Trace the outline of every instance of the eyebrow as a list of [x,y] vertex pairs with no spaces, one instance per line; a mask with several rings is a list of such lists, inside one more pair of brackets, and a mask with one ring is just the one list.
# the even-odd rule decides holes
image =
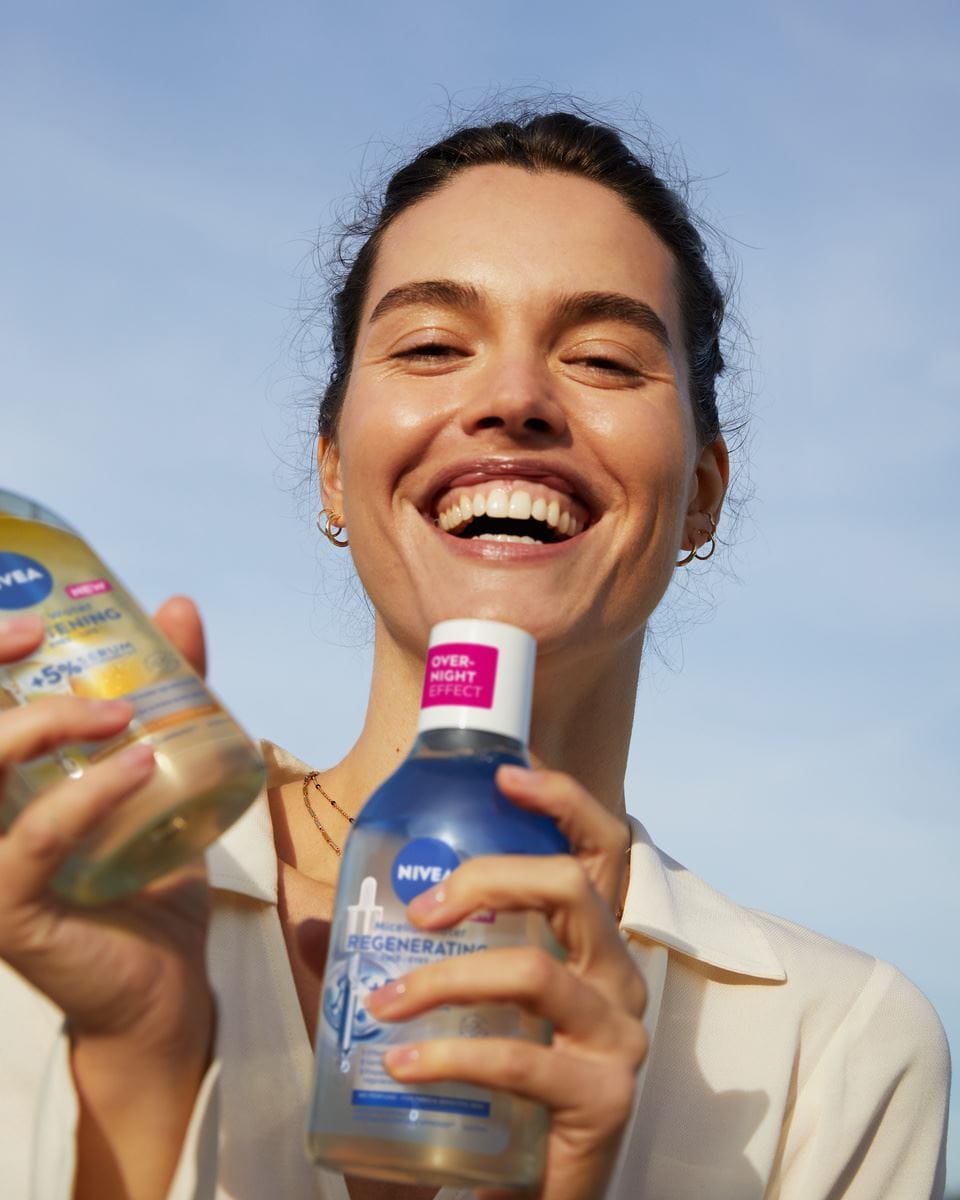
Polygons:
[[593,320],[608,320],[626,323],[654,336],[667,351],[671,349],[669,333],[664,322],[652,307],[644,302],[621,293],[587,292],[567,297],[560,306],[560,316],[563,323],[573,326]]
[[[651,306],[625,294],[613,292],[584,292],[564,297],[556,312],[563,325],[572,326],[594,320],[612,320],[626,323],[654,336],[666,350],[672,349],[666,324]],[[465,311],[478,311],[484,307],[483,295],[474,286],[450,280],[439,279],[418,281],[397,286],[386,293],[375,306],[369,318],[370,324],[400,308],[426,304],[433,304]]]
[[388,291],[375,306],[369,318],[370,324],[396,309],[423,304],[433,304],[465,310],[479,310],[483,305],[481,295],[475,287],[450,280],[441,279],[418,281],[401,285]]

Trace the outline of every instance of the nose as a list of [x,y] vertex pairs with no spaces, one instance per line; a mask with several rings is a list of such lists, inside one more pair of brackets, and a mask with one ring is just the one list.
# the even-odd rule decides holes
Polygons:
[[472,435],[484,430],[497,429],[519,441],[561,440],[567,432],[567,417],[554,388],[554,381],[546,368],[538,363],[513,362],[502,364],[476,380],[475,394],[461,410],[460,417],[463,428]]

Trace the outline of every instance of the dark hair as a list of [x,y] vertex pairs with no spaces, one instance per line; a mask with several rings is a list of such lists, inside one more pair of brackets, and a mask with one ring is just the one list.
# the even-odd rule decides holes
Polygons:
[[332,365],[319,410],[319,432],[327,436],[335,433],[348,382],[361,311],[381,238],[396,217],[471,166],[510,165],[536,172],[562,172],[589,179],[617,193],[634,213],[644,220],[670,249],[677,265],[679,303],[689,370],[690,393],[698,434],[704,446],[720,434],[715,381],[725,367],[719,341],[725,308],[724,296],[708,263],[705,244],[683,198],[660,178],[651,165],[632,152],[616,129],[569,112],[552,112],[519,119],[461,128],[421,152],[389,179],[380,204],[373,207],[368,219],[356,222],[347,233],[366,235],[351,264],[340,257],[347,274],[332,296],[331,346]]

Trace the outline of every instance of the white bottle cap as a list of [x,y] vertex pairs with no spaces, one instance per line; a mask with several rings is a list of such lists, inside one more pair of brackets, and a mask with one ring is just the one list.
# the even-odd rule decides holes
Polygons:
[[477,619],[458,619],[441,622],[432,629],[429,640],[418,731],[455,728],[482,730],[501,734],[526,744],[529,734],[536,646],[535,639],[525,631],[502,622]]

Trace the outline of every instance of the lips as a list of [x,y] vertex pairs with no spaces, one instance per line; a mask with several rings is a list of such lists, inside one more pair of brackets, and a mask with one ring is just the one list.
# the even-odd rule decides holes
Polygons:
[[591,522],[591,509],[579,488],[579,482],[563,469],[542,462],[524,463],[517,460],[493,460],[447,471],[434,491],[428,513],[441,530],[463,540],[534,543],[545,544],[567,541],[583,531]]

